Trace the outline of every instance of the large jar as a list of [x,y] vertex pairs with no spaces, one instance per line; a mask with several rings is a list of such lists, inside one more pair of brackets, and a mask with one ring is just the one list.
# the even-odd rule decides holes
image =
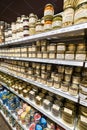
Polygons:
[[63,24],[63,27],[72,25],[73,24],[74,16],[74,8],[70,7],[68,8],[66,8],[63,13],[63,22],[62,20]]
[[62,15],[58,15],[54,16],[52,23],[52,28],[55,29],[63,27],[62,26]]
[[45,20],[49,18],[48,17],[52,20],[54,13],[54,8],[52,4],[46,4],[44,11],[44,18]]
[[86,3],[82,3],[82,4],[77,6],[75,12],[74,20],[74,24],[78,24],[87,22],[87,1]]

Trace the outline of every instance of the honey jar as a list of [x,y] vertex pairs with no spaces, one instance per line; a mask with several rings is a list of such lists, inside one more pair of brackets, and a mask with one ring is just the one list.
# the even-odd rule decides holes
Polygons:
[[81,79],[82,78],[78,75],[76,75],[72,77],[72,83],[77,84],[79,84]]
[[73,71],[73,67],[65,67],[65,74],[67,74],[72,75]]
[[54,52],[49,52],[49,59],[55,59],[56,57],[56,53]]
[[55,74],[54,77],[54,81],[56,81],[61,82],[63,78],[63,74]]
[[71,80],[71,75],[69,74],[65,74],[64,80],[67,82],[70,82]]
[[47,81],[47,85],[48,87],[52,87],[53,85],[53,80],[52,79],[48,79]]

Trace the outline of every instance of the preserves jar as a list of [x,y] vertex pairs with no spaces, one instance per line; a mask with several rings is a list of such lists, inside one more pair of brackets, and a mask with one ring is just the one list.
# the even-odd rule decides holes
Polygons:
[[62,26],[62,15],[57,15],[53,17],[52,24],[52,28],[55,29],[63,27]]
[[63,78],[63,74],[59,73],[61,74],[55,74],[54,77],[54,81],[56,81],[61,82]]
[[43,58],[47,59],[48,57],[49,59],[49,53],[47,52],[43,52]]
[[47,51],[50,52],[56,52],[56,44],[52,43],[54,44],[51,43],[51,44],[47,46]]
[[49,16],[51,20],[52,20],[54,13],[54,8],[52,4],[46,4],[46,5],[44,9],[44,19],[47,20],[48,18]]
[[69,74],[65,74],[64,80],[67,82],[70,82],[71,80],[71,75]]
[[87,22],[87,0],[86,3],[83,3],[77,6],[75,12],[74,20],[74,24],[78,24]]
[[65,92],[68,92],[69,88],[69,86],[70,84],[66,82],[62,82],[61,85],[61,90]]
[[73,67],[65,67],[65,74],[69,74],[72,75],[73,71]]
[[67,47],[67,51],[75,51],[76,49],[76,45],[72,43],[69,43]]
[[40,33],[43,32],[43,25],[39,19],[36,24],[36,25],[35,29],[36,33]]
[[64,73],[65,67],[63,66],[57,66],[58,73]]
[[85,92],[87,92],[87,81],[86,80],[82,80],[84,81],[81,81],[80,85],[79,85],[81,90]]
[[56,57],[56,53],[54,52],[49,52],[49,59],[55,59]]
[[54,83],[53,87],[57,89],[59,89],[61,85],[61,83],[57,81],[54,81]]
[[63,13],[63,17],[62,26],[64,27],[72,25],[74,20],[74,9],[71,7],[67,8],[66,8]]
[[53,79],[48,79],[47,81],[47,85],[48,87],[52,87],[53,85]]
[[72,75],[72,83],[77,84],[79,84],[81,79],[82,78],[78,75],[74,75],[73,77]]
[[52,30],[52,21],[48,20],[46,20],[44,24],[44,31],[48,31]]

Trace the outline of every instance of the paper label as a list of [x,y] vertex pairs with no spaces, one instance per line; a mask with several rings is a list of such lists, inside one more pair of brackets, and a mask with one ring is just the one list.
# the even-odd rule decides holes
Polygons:
[[44,26],[44,30],[49,29],[47,30],[52,29],[52,24],[45,24]]
[[72,114],[72,110],[68,109],[69,108],[64,108],[64,112],[69,113],[71,116]]
[[87,123],[87,118],[83,116],[80,116],[82,122],[83,122]]
[[57,46],[57,50],[60,51],[65,51],[65,46]]
[[57,54],[57,59],[64,59],[64,54]]
[[73,60],[74,58],[74,54],[65,54],[65,59]]
[[53,16],[54,15],[54,11],[52,10],[45,10],[44,12],[44,16],[51,15]]
[[62,22],[60,21],[56,21],[52,22],[52,27],[58,26],[61,27],[62,26]]
[[53,107],[53,109],[59,111],[60,107],[54,104]]
[[85,54],[76,54],[76,60],[85,60],[86,56]]

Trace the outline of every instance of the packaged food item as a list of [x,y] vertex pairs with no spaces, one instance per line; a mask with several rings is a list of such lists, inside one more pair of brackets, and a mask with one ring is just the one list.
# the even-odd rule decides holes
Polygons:
[[46,20],[44,24],[44,29],[45,31],[49,31],[52,30],[52,21],[50,20]]
[[43,25],[39,19],[36,24],[36,25],[35,29],[36,33],[40,33],[43,32]]
[[71,84],[69,88],[69,93],[74,96],[77,96],[78,95],[78,91],[79,89],[78,85],[75,84]]
[[61,85],[61,90],[65,92],[68,92],[69,88],[69,83],[65,82],[62,82]]
[[65,60],[74,60],[75,56],[74,52],[72,51],[66,51],[65,56]]
[[78,60],[86,60],[86,51],[77,51],[76,54],[75,59]]
[[53,104],[52,108],[51,109],[53,115],[57,117],[58,117],[60,112],[60,108],[57,104]]
[[52,28],[55,29],[63,27],[62,26],[62,15],[57,15],[53,17],[52,24]]
[[44,99],[43,102],[43,108],[50,111],[51,107],[51,103],[48,99]]
[[66,47],[65,43],[57,43],[57,51],[66,51]]

